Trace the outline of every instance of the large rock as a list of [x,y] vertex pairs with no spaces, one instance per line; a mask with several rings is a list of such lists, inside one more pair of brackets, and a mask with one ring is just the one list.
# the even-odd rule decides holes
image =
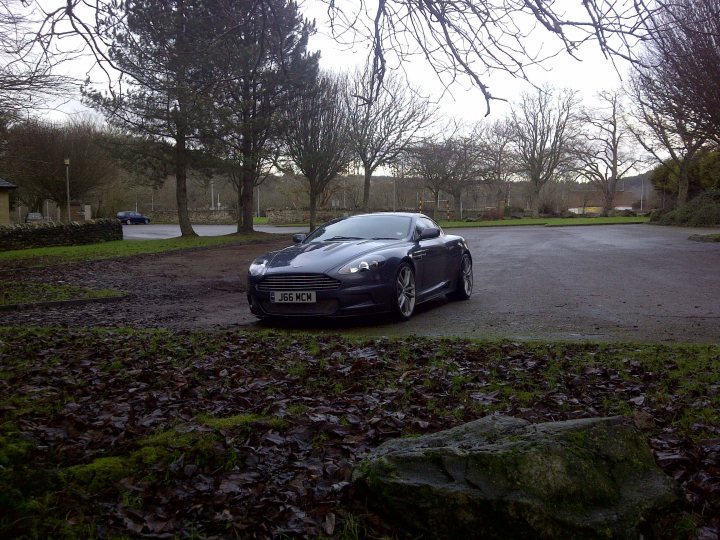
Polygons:
[[535,424],[509,417],[491,416],[445,431],[421,437],[391,440],[378,447],[355,471],[356,484],[374,506],[397,524],[431,538],[638,538],[637,529],[644,517],[673,503],[677,497],[677,486],[655,464],[646,442],[620,417],[587,419]]

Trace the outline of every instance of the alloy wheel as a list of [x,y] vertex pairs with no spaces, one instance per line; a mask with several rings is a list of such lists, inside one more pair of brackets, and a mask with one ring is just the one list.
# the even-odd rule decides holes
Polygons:
[[409,319],[414,310],[416,298],[415,278],[413,270],[409,265],[403,263],[398,272],[396,282],[397,304],[397,309],[400,316],[404,319]]

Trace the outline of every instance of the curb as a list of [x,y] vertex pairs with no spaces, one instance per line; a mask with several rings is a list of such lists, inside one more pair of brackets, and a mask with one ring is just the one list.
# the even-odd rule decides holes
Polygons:
[[79,299],[56,301],[41,302],[22,304],[14,304],[0,305],[0,312],[9,311],[17,311],[36,308],[51,307],[68,307],[86,304],[89,303],[109,303],[123,300],[129,297],[129,295],[125,294],[124,295],[98,298]]

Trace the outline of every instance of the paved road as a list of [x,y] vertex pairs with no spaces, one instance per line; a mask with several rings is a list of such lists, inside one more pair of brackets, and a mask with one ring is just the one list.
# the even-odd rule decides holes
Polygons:
[[417,334],[422,335],[455,335],[477,338],[537,339],[660,341],[720,342],[720,243],[701,243],[686,240],[690,234],[707,231],[645,225],[622,226],[477,228],[449,231],[466,236],[474,256],[475,293],[469,302],[438,301],[422,307],[410,322],[399,324],[374,320],[366,325],[338,323],[336,328],[371,335]]
[[[180,229],[179,225],[173,224],[153,224],[149,225],[123,225],[123,239],[128,240],[132,239],[135,240],[160,239],[169,238],[180,236]],[[230,234],[237,231],[237,225],[194,225],[193,227],[196,233],[201,236],[216,236]],[[257,231],[284,234],[293,234],[299,232],[307,232],[307,228],[281,227],[263,225],[254,227]]]

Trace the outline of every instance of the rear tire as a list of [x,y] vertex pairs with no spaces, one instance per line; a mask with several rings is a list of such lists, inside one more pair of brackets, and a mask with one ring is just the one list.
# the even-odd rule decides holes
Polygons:
[[394,291],[394,309],[395,313],[400,320],[405,321],[410,319],[414,311],[416,303],[416,286],[414,270],[410,264],[403,262],[399,268],[396,277]]
[[448,294],[448,297],[454,300],[467,300],[471,297],[473,286],[472,259],[468,253],[464,253],[461,259],[461,262],[455,290]]

